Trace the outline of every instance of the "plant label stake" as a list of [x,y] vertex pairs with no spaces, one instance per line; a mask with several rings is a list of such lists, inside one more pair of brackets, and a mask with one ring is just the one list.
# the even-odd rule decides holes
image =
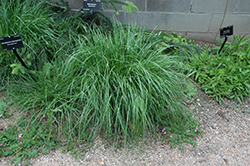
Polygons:
[[15,55],[24,67],[28,69],[28,68],[19,55],[16,50],[17,48],[21,48],[24,47],[22,40],[20,35],[16,35],[14,36],[10,36],[2,38],[0,38],[0,42],[2,46],[3,50],[3,51],[12,50],[13,50],[13,51]]
[[[26,69],[29,69],[21,58],[16,50],[18,48],[22,48],[24,47],[23,42],[21,38],[21,35],[14,35],[16,36],[11,36],[0,38],[0,42],[2,46],[3,50],[3,51],[12,50],[13,50],[13,51],[15,55],[21,63]],[[36,80],[32,75],[31,77],[36,81]]]
[[101,0],[83,0],[83,10],[92,11],[90,10],[95,11],[100,11],[101,9]]
[[231,25],[220,29],[220,38],[225,38],[225,39],[219,51],[219,55],[224,46],[228,38],[227,36],[229,36],[233,35],[233,25]]
[[[101,9],[101,0],[83,0],[83,10],[90,11],[90,15],[91,21],[92,22],[94,17],[93,16],[93,11],[100,11]],[[92,23],[91,24],[92,26]]]

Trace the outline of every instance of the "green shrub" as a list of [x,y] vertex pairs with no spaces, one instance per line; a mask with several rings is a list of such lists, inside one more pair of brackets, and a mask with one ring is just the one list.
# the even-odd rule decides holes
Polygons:
[[[221,54],[217,54],[220,47],[213,48],[213,53],[209,55],[209,48],[201,54],[190,58],[190,64],[196,71],[193,75],[194,79],[200,84],[202,85],[202,89],[212,98],[216,100],[220,103],[223,101],[223,97],[233,99],[241,103],[245,96],[250,96],[250,49],[249,42],[250,38],[247,38],[239,36],[235,36],[233,43],[227,42]],[[222,45],[222,42],[219,43]]]

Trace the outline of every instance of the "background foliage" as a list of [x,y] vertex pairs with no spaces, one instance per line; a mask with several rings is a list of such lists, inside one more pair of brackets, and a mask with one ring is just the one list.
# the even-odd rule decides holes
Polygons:
[[[190,58],[190,64],[196,71],[193,76],[196,81],[201,85],[203,90],[212,98],[216,100],[220,103],[223,101],[223,97],[226,97],[230,99],[233,99],[241,103],[244,97],[250,96],[250,49],[249,42],[250,38],[247,38],[239,36],[234,36],[234,40],[233,43],[227,42],[221,54],[218,54],[220,47],[213,48],[213,52],[209,55],[209,48],[201,54]],[[219,43],[222,45],[222,42]]]

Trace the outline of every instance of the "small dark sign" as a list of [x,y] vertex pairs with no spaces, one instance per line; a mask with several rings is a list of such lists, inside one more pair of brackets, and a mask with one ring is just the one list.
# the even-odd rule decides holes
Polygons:
[[228,36],[233,35],[233,25],[231,25],[220,29],[220,38],[224,38]]
[[86,10],[99,11],[101,10],[101,0],[83,0],[83,10]]
[[19,48],[25,47],[24,46],[20,35],[14,35],[16,36],[12,36],[1,38],[0,37],[0,42],[2,46],[3,50],[3,51],[12,50]]

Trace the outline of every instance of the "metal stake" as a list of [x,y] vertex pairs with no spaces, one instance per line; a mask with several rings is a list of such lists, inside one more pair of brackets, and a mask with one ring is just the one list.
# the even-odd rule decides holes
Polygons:
[[16,56],[23,66],[27,69],[28,69],[28,68],[19,55],[15,49],[13,51]]
[[224,41],[219,51],[219,55],[224,46],[228,38],[227,36],[226,36]]
[[91,25],[91,29],[93,29],[93,22],[94,18],[93,14],[93,10],[91,8],[90,13]]

